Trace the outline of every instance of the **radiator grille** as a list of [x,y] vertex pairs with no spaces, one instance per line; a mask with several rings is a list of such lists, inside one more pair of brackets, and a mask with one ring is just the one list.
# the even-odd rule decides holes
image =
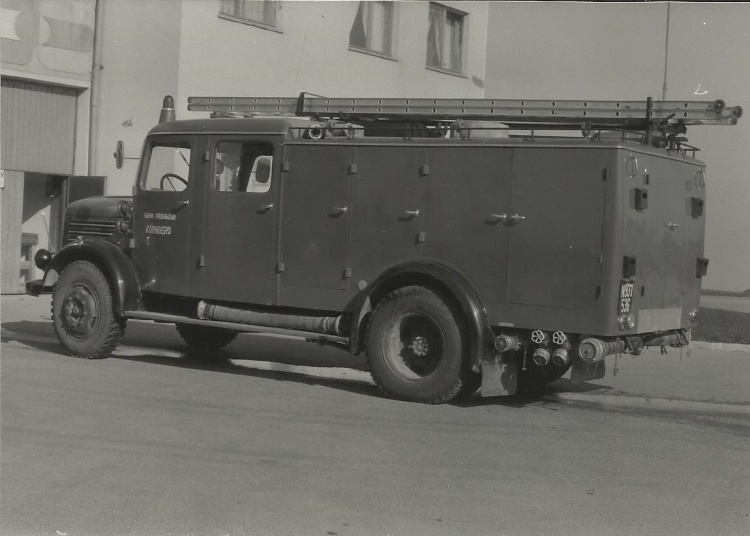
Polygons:
[[72,219],[68,231],[68,242],[72,242],[79,237],[88,238],[107,238],[113,235],[115,231],[115,222],[111,220],[84,220]]

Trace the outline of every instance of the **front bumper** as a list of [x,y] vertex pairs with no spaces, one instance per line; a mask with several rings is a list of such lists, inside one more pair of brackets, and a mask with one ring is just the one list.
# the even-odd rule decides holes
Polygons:
[[44,293],[50,293],[53,287],[49,286],[45,286],[43,280],[35,280],[31,281],[27,281],[25,285],[25,291],[27,295],[38,296]]

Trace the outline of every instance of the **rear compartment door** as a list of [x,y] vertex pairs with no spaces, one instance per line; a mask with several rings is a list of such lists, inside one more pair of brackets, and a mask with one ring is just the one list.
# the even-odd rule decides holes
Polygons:
[[[700,286],[700,281],[696,274],[696,263],[703,250],[704,216],[702,206],[704,195],[701,167],[675,158],[638,154],[629,157],[637,160],[637,173],[628,172],[628,166],[623,167],[623,192],[627,199],[627,210],[624,246],[626,255],[637,257],[637,280],[642,284],[635,301],[638,310],[638,332],[680,328],[682,316],[686,306],[693,302],[697,305]],[[635,201],[638,196],[643,197],[643,191],[647,197],[647,204],[636,208]],[[693,203],[701,204],[701,208],[694,213]]]
[[605,199],[607,184],[606,175],[611,151],[570,147],[516,148],[514,167],[511,217],[514,221],[510,231],[509,294],[511,304],[580,309],[598,309],[602,281],[602,245]]

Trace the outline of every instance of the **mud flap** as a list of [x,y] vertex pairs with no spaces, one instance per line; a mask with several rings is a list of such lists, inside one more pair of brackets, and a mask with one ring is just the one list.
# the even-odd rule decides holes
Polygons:
[[572,383],[581,383],[586,381],[600,379],[605,376],[606,370],[605,360],[602,360],[595,363],[588,363],[580,359],[574,359],[572,363],[570,379]]
[[516,361],[513,359],[507,362],[493,363],[482,363],[482,378],[481,397],[498,396],[507,396],[515,394],[517,390],[518,378]]

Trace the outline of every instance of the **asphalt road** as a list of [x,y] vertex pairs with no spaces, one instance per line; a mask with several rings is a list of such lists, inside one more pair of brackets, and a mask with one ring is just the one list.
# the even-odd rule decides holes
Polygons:
[[369,380],[362,362],[336,350],[287,340],[241,336],[219,360],[187,355],[172,326],[130,322],[124,344],[110,360],[86,361],[62,356],[48,323],[48,303],[27,299],[3,300],[0,384],[0,533],[4,535],[287,535],[347,536],[352,535],[746,535],[750,532],[750,415],[746,412],[725,413],[705,402],[697,411],[570,404],[539,397],[520,399],[474,399],[462,404],[427,406],[383,399]]

